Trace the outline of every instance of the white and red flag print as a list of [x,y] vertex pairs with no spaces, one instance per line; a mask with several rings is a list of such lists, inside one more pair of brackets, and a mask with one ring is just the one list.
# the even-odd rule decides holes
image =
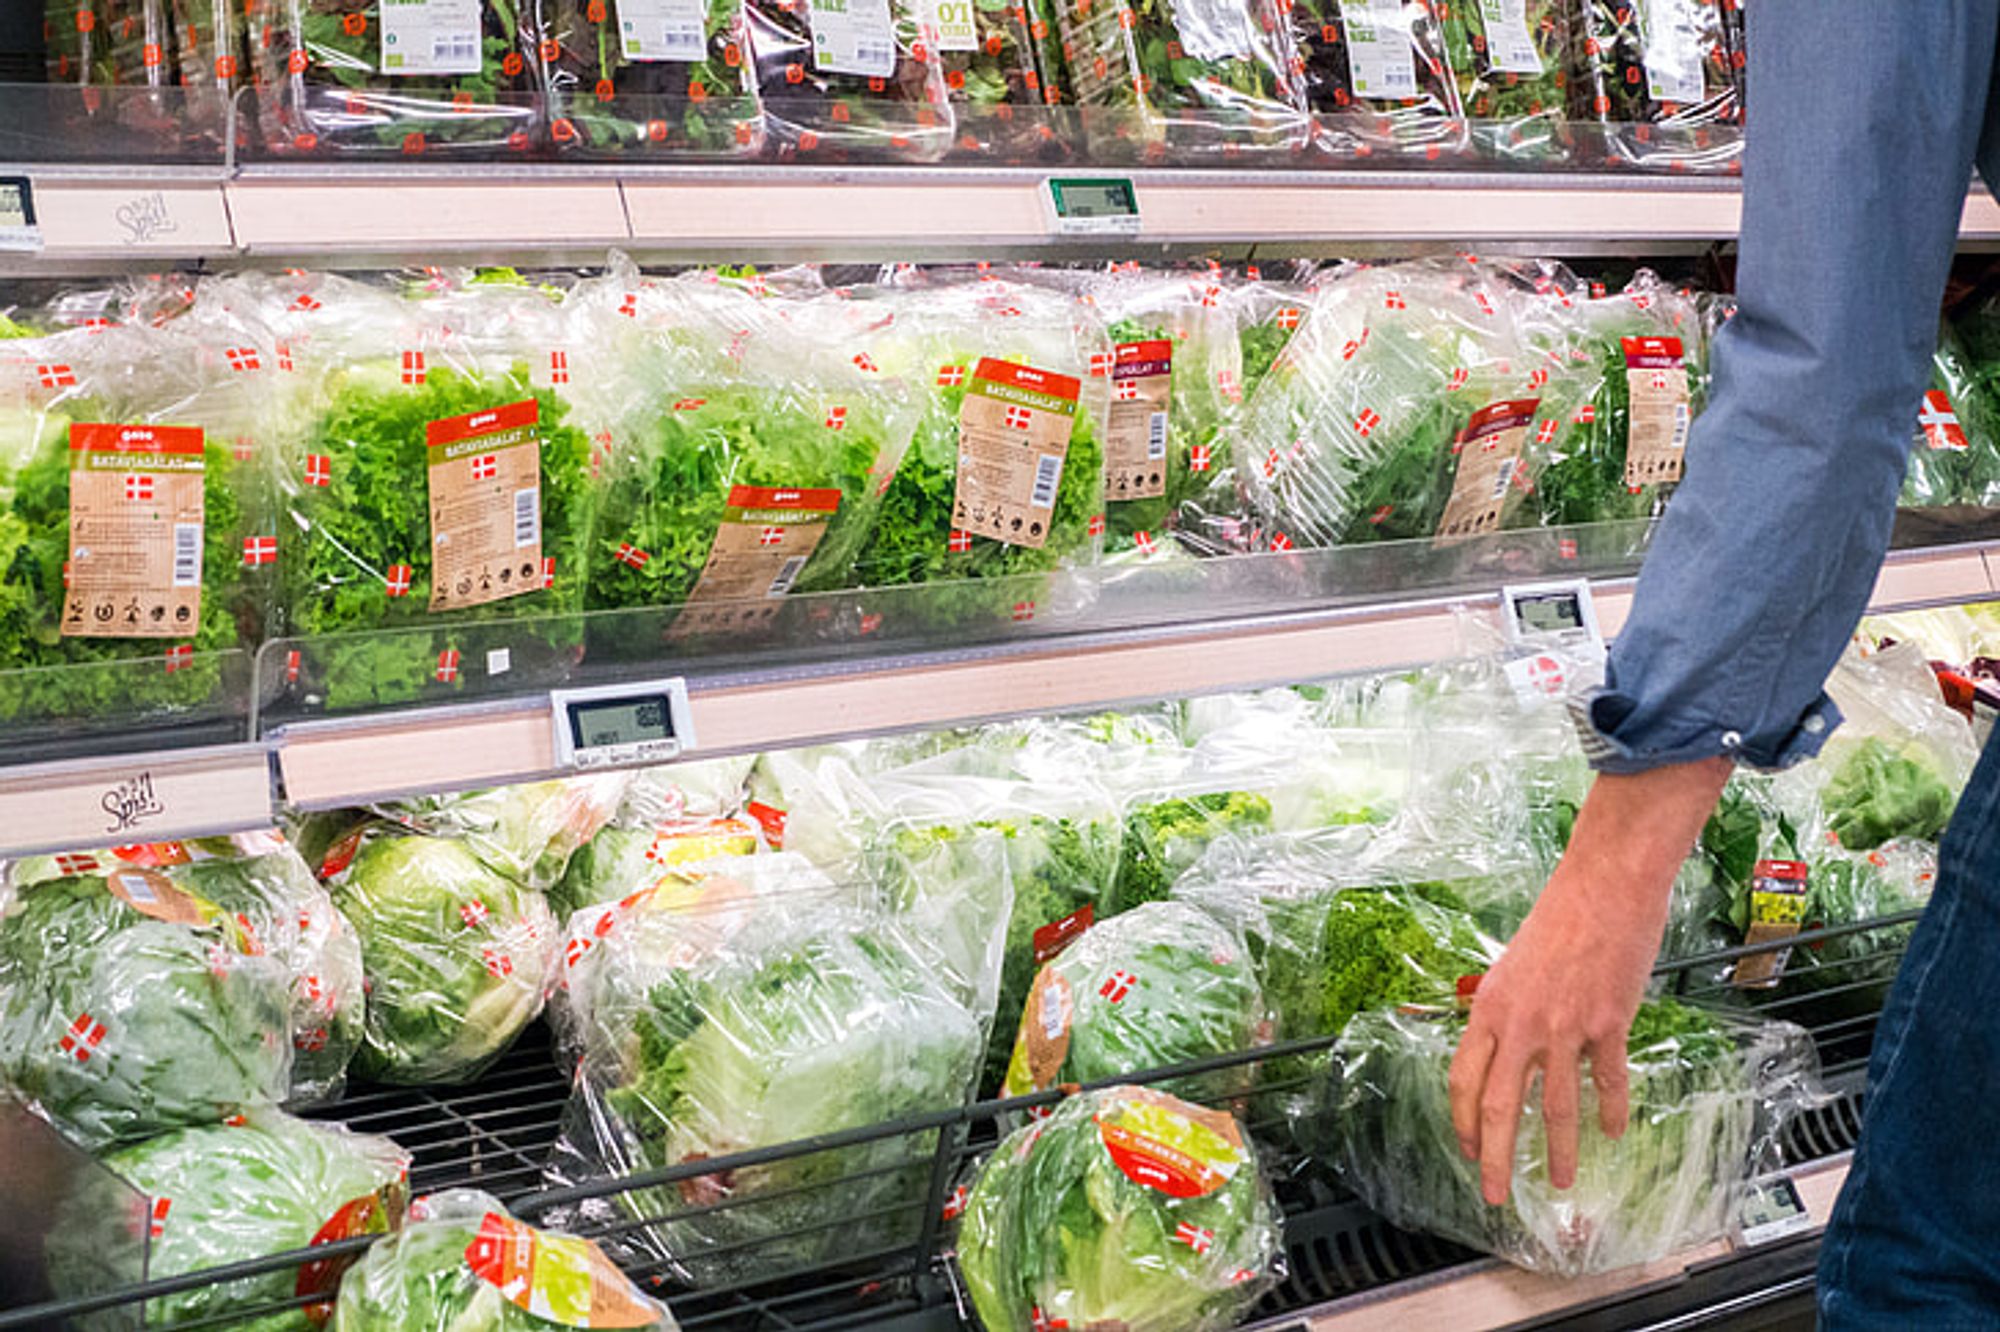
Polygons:
[[490,480],[497,476],[497,455],[476,455],[471,461],[471,473],[474,480]]
[[1379,426],[1382,418],[1373,409],[1364,409],[1355,420],[1354,425],[1356,432],[1365,438],[1371,435],[1375,428]]
[[1551,418],[1543,420],[1537,428],[1536,439],[1537,443],[1545,446],[1552,443],[1556,437],[1558,429],[1557,421]]
[[125,498],[129,501],[152,501],[155,496],[154,478],[150,475],[137,474],[124,477],[124,488]]
[[1932,449],[1963,450],[1969,448],[1969,442],[1947,394],[1941,391],[1932,390],[1925,393],[1918,419],[1927,445]]
[[461,653],[455,649],[446,649],[440,652],[434,676],[440,683],[452,683],[458,678],[461,664]]
[[305,468],[305,481],[308,486],[325,487],[330,485],[330,456],[314,454],[307,457]]
[[568,351],[556,349],[550,351],[550,381],[555,385],[570,383],[570,369]]
[[1029,428],[1032,421],[1032,414],[1028,408],[1009,406],[1006,411],[1005,420],[1009,427],[1025,431]]
[[618,561],[636,570],[643,568],[651,558],[649,553],[628,543],[621,543],[614,557]]
[[87,874],[97,872],[101,867],[100,863],[94,855],[84,854],[68,854],[55,856],[57,870],[64,875]]
[[837,431],[844,429],[847,418],[847,410],[845,406],[834,406],[829,410],[825,420],[826,429]]
[[148,1229],[150,1238],[156,1240],[163,1238],[165,1222],[170,1212],[172,1203],[170,1197],[162,1196],[154,1199],[148,1214]]
[[1390,290],[1384,296],[1384,307],[1389,310],[1398,311],[1406,309],[1406,300],[1400,291]]
[[81,1063],[87,1063],[106,1035],[105,1025],[87,1013],[82,1013],[72,1022],[59,1042],[59,1051]]
[[1136,977],[1131,973],[1121,969],[1113,972],[1107,977],[1099,989],[1099,995],[1115,1005],[1127,997],[1136,983]]
[[965,367],[961,365],[947,365],[940,368],[937,373],[936,380],[937,385],[941,387],[955,387],[964,384],[966,374]]
[[1197,1255],[1204,1255],[1212,1248],[1214,1241],[1214,1234],[1212,1230],[1186,1222],[1182,1222],[1177,1225],[1174,1235],[1174,1239],[1189,1246]]
[[1212,462],[1212,454],[1209,446],[1205,444],[1198,444],[1191,448],[1189,456],[1189,465],[1191,470],[1197,472],[1204,472],[1210,469]]
[[420,351],[406,351],[402,353],[401,364],[402,369],[401,380],[406,385],[423,385],[426,381],[426,362],[424,353]]
[[257,349],[248,347],[230,347],[225,349],[224,354],[231,369],[240,372],[254,371],[261,368],[261,362]]
[[953,530],[950,534],[948,541],[948,551],[955,553],[962,553],[969,552],[972,547],[973,539],[972,534],[966,530]]
[[467,928],[477,928],[485,923],[489,917],[489,910],[482,901],[475,899],[461,904],[459,915]]
[[1133,401],[1139,398],[1139,385],[1136,379],[1127,379],[1118,381],[1114,386],[1113,395],[1115,401]]
[[1300,321],[1300,310],[1295,307],[1284,307],[1277,312],[1276,321],[1278,327],[1287,331],[1296,329]]
[[783,542],[785,528],[779,526],[767,526],[761,529],[759,536],[759,544],[766,547],[777,546]]
[[76,386],[77,380],[71,367],[65,364],[46,364],[36,366],[36,372],[39,383],[44,387],[54,388]]
[[385,591],[390,598],[399,598],[407,595],[410,591],[413,574],[412,566],[404,564],[396,564],[389,567],[385,577]]

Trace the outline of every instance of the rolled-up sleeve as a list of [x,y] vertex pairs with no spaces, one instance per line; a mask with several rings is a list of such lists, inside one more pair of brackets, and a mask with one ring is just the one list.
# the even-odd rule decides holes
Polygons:
[[1631,772],[1722,755],[1761,769],[1789,766],[1815,753],[1841,718],[1822,687],[1865,607],[1884,554],[1929,365],[1966,187],[1986,119],[1996,37],[1992,3],[1841,6],[1835,22],[1819,0],[1763,0],[1749,9],[1753,104],[1745,166],[1737,313],[1714,343],[1711,400],[1691,431],[1684,479],[1661,522],[1599,690],[1574,705],[1587,754],[1602,772]]

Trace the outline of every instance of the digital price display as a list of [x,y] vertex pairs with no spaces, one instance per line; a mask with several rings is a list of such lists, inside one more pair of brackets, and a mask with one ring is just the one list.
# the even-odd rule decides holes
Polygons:
[[43,239],[37,220],[31,181],[25,176],[0,176],[0,250],[18,250],[37,251],[43,248]]
[[608,767],[672,760],[694,745],[685,682],[677,678],[656,682],[555,691],[551,694],[556,758],[560,767],[575,769]]
[[1136,234],[1140,228],[1139,202],[1133,181],[1121,178],[1084,179],[1074,178],[1051,178],[1048,182],[1048,196],[1054,229],[1059,235]]
[[1741,1239],[1744,1246],[1756,1246],[1812,1229],[1816,1223],[1809,1209],[1803,1201],[1793,1180],[1787,1176],[1776,1176],[1753,1184],[1744,1198],[1738,1214]]
[[1573,647],[1588,644],[1603,646],[1588,581],[1571,580],[1563,582],[1507,587],[1502,590],[1504,630],[1510,643],[1523,648]]

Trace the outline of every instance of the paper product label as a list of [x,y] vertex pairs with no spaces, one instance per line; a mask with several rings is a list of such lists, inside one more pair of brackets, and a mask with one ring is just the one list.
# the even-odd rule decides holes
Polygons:
[[1700,28],[1697,0],[1641,0],[1646,27],[1643,60],[1650,97],[1657,102],[1699,103],[1705,96],[1699,34]]
[[1014,1054],[1007,1075],[1004,1089],[1008,1095],[1022,1095],[1054,1084],[1068,1054],[1074,1017],[1074,994],[1068,979],[1045,967],[1036,977],[1025,1007]]
[[1403,0],[1340,0],[1339,11],[1343,21],[1353,93],[1362,99],[1400,99],[1418,96],[1415,62],[1408,24],[1403,11]]
[[1086,904],[1061,919],[1040,926],[1032,933],[1032,944],[1035,963],[1040,966],[1053,959],[1094,924],[1094,906]]
[[1625,485],[1633,487],[1677,482],[1682,476],[1685,451],[1691,419],[1688,381],[1681,341],[1675,337],[1622,338],[1628,387],[1629,407]]
[[196,634],[200,619],[204,512],[204,436],[200,428],[73,424],[70,435],[69,558],[60,634],[65,637],[128,638],[185,638]]
[[974,52],[980,47],[973,0],[934,0],[933,7],[935,21],[939,36],[939,49],[948,52]]
[[1119,501],[1163,496],[1165,487],[1172,380],[1172,341],[1162,339],[1117,345],[1112,372],[1112,399],[1105,445],[1105,482],[1107,499]]
[[482,66],[480,0],[380,0],[381,72],[392,76],[478,74]]
[[[1803,925],[1809,881],[1809,868],[1804,862],[1769,860],[1757,862],[1753,873],[1750,919],[1743,939],[1746,945],[1766,944],[1796,936]],[[1730,981],[1739,988],[1766,988],[1777,985],[1791,952],[1788,947],[1740,959],[1733,968]]]
[[520,1309],[549,1322],[573,1328],[632,1328],[650,1326],[662,1317],[658,1308],[645,1300],[593,1242],[581,1238],[545,1233],[501,1213],[487,1213],[464,1253],[467,1267]]
[[1178,1199],[1211,1195],[1229,1181],[1245,1163],[1246,1155],[1239,1128],[1229,1112],[1197,1109],[1151,1089],[1134,1088],[1097,1116],[1100,1136],[1115,1165],[1132,1181]]
[[705,13],[701,0],[616,0],[620,42],[624,57],[635,62],[698,62],[706,59]]
[[1539,77],[1543,72],[1542,62],[1530,31],[1526,10],[1527,0],[1477,0],[1484,30],[1487,64],[1491,70]]
[[1229,0],[1175,0],[1171,10],[1187,59],[1216,62],[1252,58],[1255,35],[1245,9]]
[[889,0],[807,0],[815,69],[821,72],[885,78],[892,77],[897,59]]
[[538,401],[530,399],[493,409],[428,423],[427,432],[432,542],[432,585],[429,609],[435,611],[480,605],[541,589],[540,445]]
[[[310,1240],[309,1248],[365,1235],[387,1233],[392,1227],[393,1212],[400,1212],[401,1192],[400,1188],[357,1197],[338,1209]],[[295,1295],[301,1297],[324,1295],[329,1299],[304,1307],[305,1316],[316,1326],[326,1324],[333,1312],[332,1295],[337,1291],[342,1274],[362,1256],[357,1252],[302,1264],[295,1282]]]
[[649,865],[664,871],[681,865],[728,856],[748,856],[757,851],[757,828],[743,820],[727,816],[665,823],[656,826],[653,839],[645,857]]
[[767,803],[753,800],[746,805],[745,811],[758,826],[764,837],[765,842],[774,850],[783,850],[788,812]]
[[143,915],[168,923],[196,927],[207,926],[218,914],[214,907],[180,888],[165,876],[152,869],[127,867],[110,871],[105,877],[107,891]]
[[842,493],[837,488],[799,489],[738,486],[731,489],[710,555],[688,601],[784,597],[797,581],[839,507]]
[[1073,377],[984,357],[977,364],[962,403],[953,528],[1015,545],[1040,549],[1046,542],[1081,391],[1081,383]]
[[1933,450],[1963,451],[1969,447],[1969,441],[1948,394],[1939,390],[1930,390],[1925,393],[1918,419],[1927,447]]
[[1538,398],[1494,402],[1476,412],[1457,440],[1458,461],[1453,488],[1438,530],[1439,538],[1459,538],[1498,530],[1508,490],[1521,466],[1521,450],[1539,404]]

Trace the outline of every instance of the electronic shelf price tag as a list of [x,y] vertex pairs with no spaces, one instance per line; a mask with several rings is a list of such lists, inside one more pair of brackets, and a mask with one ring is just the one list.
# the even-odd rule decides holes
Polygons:
[[563,769],[584,770],[671,761],[695,746],[694,731],[685,680],[676,678],[657,681],[550,691],[556,765]]
[[1754,1247],[1814,1229],[1818,1223],[1803,1200],[1795,1183],[1789,1176],[1780,1174],[1752,1183],[1746,1192],[1738,1211],[1738,1227],[1741,1247]]
[[31,180],[24,176],[0,176],[0,251],[36,252],[44,249],[44,239],[38,224]]
[[1134,183],[1128,178],[1053,178],[1047,180],[1046,200],[1053,231],[1058,236],[1136,236],[1140,230],[1139,201]]
[[1587,579],[1576,579],[1502,587],[1500,595],[1502,628],[1510,649],[1505,671],[1518,696],[1525,704],[1537,698],[1561,697],[1601,681],[1606,651]]

